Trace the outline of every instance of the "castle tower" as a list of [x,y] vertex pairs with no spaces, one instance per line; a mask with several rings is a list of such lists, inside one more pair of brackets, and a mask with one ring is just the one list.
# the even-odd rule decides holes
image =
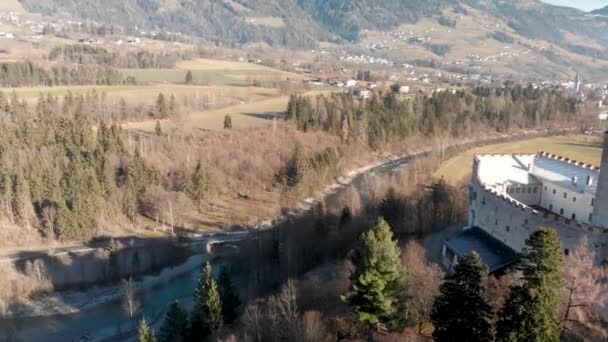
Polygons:
[[604,138],[602,158],[597,188],[592,217],[592,224],[599,226],[608,227],[608,131],[604,133]]

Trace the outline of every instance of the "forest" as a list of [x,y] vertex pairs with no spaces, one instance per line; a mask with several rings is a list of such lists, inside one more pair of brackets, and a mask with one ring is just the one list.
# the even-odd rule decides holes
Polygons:
[[[37,229],[43,236],[65,240],[86,240],[93,237],[97,228],[111,217],[123,217],[128,222],[137,222],[139,216],[157,218],[168,197],[176,203],[199,203],[209,193],[223,193],[237,185],[224,177],[230,174],[244,180],[236,169],[196,162],[185,165],[163,165],[161,161],[172,155],[186,136],[173,138],[158,123],[156,136],[143,136],[123,131],[117,122],[107,125],[105,95],[93,92],[79,95],[68,94],[61,98],[50,95],[40,98],[34,107],[19,99],[15,93],[9,96],[0,93],[0,111],[3,116],[0,127],[4,133],[0,138],[0,197],[2,219],[23,226]],[[360,103],[347,95],[319,96],[314,107],[311,98],[292,96],[287,109],[287,117],[300,131],[324,131],[339,140],[341,144],[303,148],[300,142],[292,142],[283,149],[286,157],[272,162],[273,169],[262,172],[256,168],[268,163],[248,165],[247,184],[263,183],[289,193],[309,194],[340,174],[341,159],[356,158],[351,153],[360,143],[376,150],[412,137],[450,136],[454,137],[470,135],[477,129],[507,132],[512,129],[549,127],[567,122],[574,122],[580,117],[576,103],[560,94],[515,86],[508,90],[481,88],[470,91],[447,92],[401,100],[393,95]],[[176,106],[174,98],[168,99],[160,93],[149,113],[157,118],[175,120]],[[255,175],[275,173],[272,180]],[[289,124],[279,126],[289,135]],[[206,171],[214,168],[213,177]]]
[[575,100],[560,91],[534,89],[531,85],[526,87],[518,85],[509,88],[477,88],[470,91],[461,90],[435,93],[431,96],[418,96],[403,100],[392,94],[383,98],[376,96],[368,101],[360,102],[345,94],[336,94],[317,97],[315,106],[310,98],[293,95],[288,105],[287,114],[300,130],[323,130],[341,137],[344,142],[350,139],[361,139],[367,142],[372,148],[377,149],[388,142],[418,135],[428,136],[439,135],[456,137],[461,136],[468,136],[478,127],[490,128],[499,132],[508,132],[514,129],[550,127],[561,123],[577,121],[580,117],[580,109]]
[[191,58],[192,53],[184,52],[164,52],[156,53],[145,50],[141,50],[134,52],[126,52],[122,53],[114,52],[110,52],[106,49],[101,47],[88,45],[61,45],[51,49],[48,55],[48,59],[52,61],[59,61],[78,64],[93,64],[117,68],[141,69],[156,68],[173,68],[178,61]]
[[136,82],[132,77],[125,79],[119,71],[110,67],[91,65],[80,65],[75,67],[61,66],[53,66],[48,69],[42,67],[32,62],[8,62],[0,63],[0,87],[29,87],[48,86],[71,85],[118,85],[127,83],[132,84]]

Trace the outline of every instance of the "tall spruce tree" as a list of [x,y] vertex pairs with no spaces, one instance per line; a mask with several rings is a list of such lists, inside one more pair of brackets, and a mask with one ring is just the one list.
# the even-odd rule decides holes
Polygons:
[[559,237],[557,231],[550,229],[540,229],[531,235],[526,241],[526,245],[522,251],[518,269],[523,275],[522,284],[514,287],[506,304],[501,312],[497,328],[497,341],[525,341],[548,342],[559,341],[561,328],[559,316],[560,304],[560,290],[562,283],[563,256],[561,252]]
[[187,313],[181,306],[177,300],[174,300],[171,304],[160,329],[159,342],[180,342],[185,341],[187,329],[188,321]]
[[230,275],[229,271],[226,267],[222,267],[218,280],[218,283],[221,297],[222,305],[222,315],[226,323],[230,324],[236,320],[237,316],[237,310],[241,303],[237,292],[233,285]]
[[139,326],[138,331],[138,341],[141,342],[156,342],[156,337],[153,328],[149,326],[145,319],[142,319]]
[[436,342],[450,341],[475,342],[492,340],[491,324],[492,314],[491,309],[485,298],[485,289],[483,283],[489,271],[475,252],[462,258],[454,268],[454,272],[446,275],[444,283],[440,287],[440,294],[434,302],[431,317],[434,327],[433,336]]
[[195,291],[195,300],[190,327],[189,339],[193,341],[199,341],[209,336],[212,336],[219,331],[223,324],[221,299],[218,285],[213,277],[211,265],[207,263],[199,280],[198,286]]
[[402,303],[404,296],[406,280],[400,257],[400,252],[389,225],[383,219],[379,219],[376,224],[370,231],[363,235],[361,245],[353,252],[352,260],[355,270],[351,277],[351,288],[341,299],[350,305],[360,321],[368,324],[368,340],[372,340],[372,326],[379,323],[392,322],[396,316],[404,317],[405,313],[398,311],[404,307]]

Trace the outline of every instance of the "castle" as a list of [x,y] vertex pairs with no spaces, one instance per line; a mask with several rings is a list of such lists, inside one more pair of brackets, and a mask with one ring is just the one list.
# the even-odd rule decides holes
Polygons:
[[542,227],[555,228],[559,233],[564,254],[567,255],[578,246],[581,241],[586,235],[600,262],[608,258],[608,172],[599,172],[608,169],[608,132],[605,132],[601,168],[545,152],[534,154],[509,154],[479,155],[474,158],[472,176],[469,188],[469,202],[468,225],[462,232],[446,241],[443,248],[443,263],[448,268],[457,262],[458,258],[473,251],[477,252],[488,265],[491,272],[499,271],[517,261],[517,253],[521,251],[527,238],[535,231]]

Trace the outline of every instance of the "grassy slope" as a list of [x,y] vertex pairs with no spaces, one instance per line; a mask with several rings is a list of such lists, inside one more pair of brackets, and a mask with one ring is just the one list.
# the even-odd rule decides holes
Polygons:
[[[574,77],[571,69],[550,60],[541,54],[540,49],[551,49],[561,57],[567,60],[586,75],[591,72],[581,65],[592,66],[597,69],[608,68],[608,62],[572,53],[543,40],[534,40],[521,36],[507,25],[508,20],[494,17],[468,7],[468,15],[456,14],[450,11],[444,11],[443,15],[457,21],[456,27],[451,28],[438,24],[437,17],[424,18],[415,24],[405,24],[400,26],[397,31],[414,33],[411,37],[426,37],[430,38],[429,44],[449,45],[453,49],[445,56],[438,56],[429,51],[423,44],[409,44],[377,32],[369,32],[363,41],[371,43],[387,41],[397,49],[387,52],[388,56],[397,60],[401,59],[405,56],[408,60],[421,59],[432,59],[443,62],[450,62],[461,61],[472,55],[478,55],[483,57],[496,56],[501,53],[514,54],[510,56],[498,56],[496,61],[480,63],[482,72],[498,72],[504,74],[536,73],[558,77]],[[578,36],[568,33],[565,38],[567,42],[597,48],[601,48]],[[489,36],[496,31],[504,32],[516,40],[512,44],[499,42]],[[531,46],[532,50],[527,47],[521,44]]]
[[[233,128],[238,129],[250,127],[255,127],[270,124],[274,117],[282,117],[288,104],[289,96],[280,96],[249,103],[244,103],[216,110],[190,113],[186,119],[186,126],[195,129],[218,131],[223,129],[223,124],[225,115],[230,115],[232,120]],[[123,125],[125,129],[149,133],[154,133],[156,125],[156,120],[148,120],[146,121],[136,122]],[[166,120],[161,123],[163,130],[170,130],[175,128],[175,123],[171,121]],[[305,94],[312,96],[332,91],[331,89],[311,91]]]
[[436,177],[443,177],[448,181],[452,183],[457,183],[461,181],[466,181],[470,176],[471,168],[474,156],[479,154],[502,153],[535,153],[541,151],[549,152],[568,157],[579,161],[583,161],[595,165],[599,165],[601,158],[601,138],[597,136],[578,135],[576,136],[565,136],[540,138],[524,141],[520,141],[501,144],[484,146],[466,151],[444,162],[440,169],[435,174]]

